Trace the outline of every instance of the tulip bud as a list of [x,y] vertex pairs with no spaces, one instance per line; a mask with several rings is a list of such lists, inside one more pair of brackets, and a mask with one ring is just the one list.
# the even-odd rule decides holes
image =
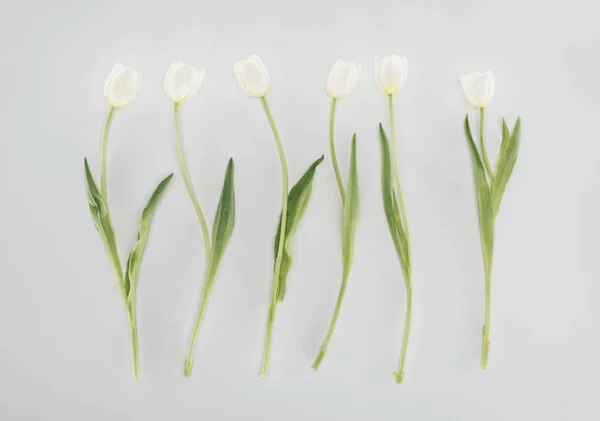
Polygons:
[[395,55],[389,55],[382,58],[376,57],[374,63],[374,75],[376,84],[382,92],[389,95],[397,93],[402,88],[406,81],[408,70],[408,66],[406,58]]
[[240,85],[246,94],[253,97],[264,97],[268,92],[270,88],[270,77],[261,59],[256,55],[251,55],[239,61],[234,64],[234,73]]
[[130,68],[123,66],[119,63],[114,67],[105,84],[104,93],[106,99],[112,107],[116,107],[120,108],[127,107],[134,101],[141,87],[143,78],[140,73]]
[[353,62],[345,62],[340,59],[338,59],[335,63],[330,72],[327,83],[327,90],[332,97],[336,99],[342,98],[350,94],[357,86],[362,74],[362,64],[357,65]]
[[205,69],[199,69],[181,62],[173,62],[167,71],[165,76],[164,87],[165,92],[169,99],[175,103],[182,103],[194,97],[198,92],[202,84],[205,77]]
[[464,75],[461,76],[460,81],[465,94],[469,102],[476,107],[481,108],[485,108],[492,99],[495,91],[495,79],[491,71],[486,71],[482,73],[477,72]]

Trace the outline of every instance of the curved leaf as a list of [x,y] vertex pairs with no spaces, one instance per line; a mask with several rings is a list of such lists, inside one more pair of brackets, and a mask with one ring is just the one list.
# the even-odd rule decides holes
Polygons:
[[121,273],[120,263],[118,255],[114,231],[110,219],[107,207],[101,194],[97,187],[92,175],[86,157],[84,163],[89,208],[93,222],[97,230],[101,237],[110,258],[112,264],[117,274]]
[[214,217],[212,236],[212,249],[210,265],[207,280],[208,284],[206,288],[210,289],[210,285],[213,281],[225,249],[233,232],[235,220],[235,202],[234,179],[234,162],[231,157],[227,166],[223,185],[220,200]]
[[506,186],[515,166],[520,144],[521,121],[519,116],[513,130],[511,135],[504,119],[503,120],[503,128],[502,141],[497,166],[497,172],[491,186],[491,193],[493,204],[494,217],[497,215]]
[[464,128],[471,152],[474,170],[476,189],[477,193],[479,217],[481,241],[486,272],[487,274],[491,270],[494,235],[494,215],[492,199],[483,164],[477,148],[473,139],[467,114],[464,124]]
[[172,178],[172,173],[162,180],[158,185],[154,191],[142,213],[141,223],[137,239],[133,246],[128,258],[127,265],[124,278],[125,288],[127,295],[128,305],[130,305],[135,295],[138,277],[142,258],[146,245],[149,234],[150,227],[153,215],[158,203]]
[[391,160],[389,148],[389,143],[385,131],[380,123],[379,128],[382,158],[382,194],[384,210],[388,226],[405,279],[410,279],[410,260],[409,256],[410,250],[408,246],[407,238],[401,221],[399,209],[392,182],[392,177]]
[[[286,227],[286,233],[280,273],[277,290],[277,300],[282,301],[284,297],[286,289],[286,280],[291,268],[292,260],[290,246],[291,239],[295,233],[305,212],[311,197],[313,181],[316,169],[325,157],[323,155],[315,161],[314,161],[297,183],[293,186],[288,195],[288,201]],[[276,259],[278,253],[280,234],[281,236],[281,214],[280,216],[277,231],[274,242],[274,254]]]
[[355,234],[359,213],[359,208],[360,202],[357,167],[356,146],[356,133],[352,138],[350,164],[346,194],[344,205],[342,235],[343,259],[343,278],[347,280],[353,260]]

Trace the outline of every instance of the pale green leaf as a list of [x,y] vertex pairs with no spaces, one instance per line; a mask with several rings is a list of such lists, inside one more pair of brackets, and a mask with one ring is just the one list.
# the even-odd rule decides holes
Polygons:
[[351,143],[351,151],[350,164],[345,202],[344,203],[342,233],[343,259],[343,276],[344,280],[348,278],[353,259],[355,234],[359,213],[359,207],[360,203],[357,167],[356,144],[356,134],[354,134]]
[[[290,246],[291,239],[295,233],[305,212],[310,200],[315,172],[317,167],[323,160],[325,156],[320,156],[308,169],[296,184],[293,186],[288,195],[288,201],[286,225],[286,231],[282,259],[277,289],[277,300],[282,301],[284,297],[286,289],[286,280],[291,268],[292,260]],[[276,259],[278,254],[281,231],[281,214],[274,242],[274,254]]]
[[[212,234],[212,250],[207,282],[212,283],[216,274],[217,270],[226,247],[232,235],[235,221],[235,201],[234,178],[234,160],[230,159],[227,166],[220,199],[214,218]],[[210,284],[205,287],[210,289]]]
[[482,160],[473,139],[469,123],[468,114],[465,119],[464,126],[465,131],[472,157],[477,195],[481,240],[485,267],[487,273],[491,268],[493,251],[494,235],[494,217],[492,200]]
[[385,131],[380,123],[379,128],[382,158],[382,194],[384,210],[389,229],[405,279],[410,279],[410,251],[405,231],[403,227],[399,209],[392,182],[392,168],[389,147],[389,143]]
[[121,270],[118,256],[115,237],[109,215],[108,210],[101,194],[97,187],[92,175],[86,158],[84,162],[85,173],[89,207],[93,222],[103,242],[111,260],[112,265],[119,274]]
[[521,122],[520,118],[518,118],[511,135],[504,119],[503,121],[503,129],[502,140],[497,167],[497,172],[491,187],[491,192],[494,210],[494,217],[497,215],[506,186],[514,168],[516,162],[520,144]]
[[[149,234],[152,218],[155,210],[162,196],[174,174],[170,174],[158,184],[142,213],[140,228],[138,232],[137,239],[133,246],[128,258],[127,265],[124,278],[125,288],[128,298],[128,304],[131,305],[130,297],[135,295],[138,275],[140,270],[142,257],[144,252]],[[129,294],[131,290],[134,294]]]

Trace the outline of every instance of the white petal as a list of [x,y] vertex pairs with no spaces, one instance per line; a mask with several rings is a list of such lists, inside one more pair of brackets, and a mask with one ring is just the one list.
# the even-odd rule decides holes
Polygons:
[[142,85],[142,78],[141,74],[130,68],[125,67],[118,64],[113,70],[105,86],[105,95],[110,104],[114,107],[127,107],[134,101]]
[[238,81],[244,92],[250,96],[257,97],[262,97],[266,95],[270,88],[270,78],[266,68],[259,57],[255,55],[247,57],[243,60],[239,61],[234,64],[234,72]]
[[495,80],[493,74],[488,71],[487,72],[481,73],[476,72],[461,76],[460,81],[466,96],[470,103],[475,106],[481,108],[486,106],[492,100],[495,89]]
[[334,64],[331,70],[330,71],[327,82],[327,89],[330,95],[335,98],[335,94],[333,90],[333,86],[338,73],[339,69],[343,62],[340,58],[334,62]]
[[329,87],[328,89],[330,93],[334,98],[339,99],[349,95],[356,87],[362,73],[362,65],[357,66],[354,62],[346,62],[338,61],[332,70],[331,74]]

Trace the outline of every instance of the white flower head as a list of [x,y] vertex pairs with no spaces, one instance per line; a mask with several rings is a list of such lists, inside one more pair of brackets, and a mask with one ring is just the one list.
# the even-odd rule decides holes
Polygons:
[[206,72],[205,68],[198,69],[190,65],[180,62],[173,62],[167,71],[164,82],[164,90],[169,99],[175,103],[182,103],[194,97],[201,88]]
[[362,75],[362,64],[357,64],[353,62],[345,62],[338,58],[334,64],[329,74],[327,85],[327,91],[334,99],[340,99],[352,93],[357,86]]
[[464,92],[469,102],[474,106],[480,108],[484,108],[492,100],[495,90],[495,79],[493,73],[490,71],[486,71],[482,73],[476,72],[460,76],[460,82]]
[[395,55],[388,55],[382,58],[376,57],[374,63],[374,73],[375,83],[382,92],[386,94],[394,94],[401,90],[406,81],[408,72],[408,64],[406,58]]
[[105,97],[111,106],[120,108],[127,107],[134,101],[141,87],[143,79],[142,75],[138,72],[130,68],[124,66],[119,63],[115,66],[105,82],[104,93]]
[[234,73],[240,85],[246,94],[253,97],[264,97],[268,92],[270,88],[270,78],[267,70],[260,58],[256,55],[251,55],[239,61],[234,64]]

